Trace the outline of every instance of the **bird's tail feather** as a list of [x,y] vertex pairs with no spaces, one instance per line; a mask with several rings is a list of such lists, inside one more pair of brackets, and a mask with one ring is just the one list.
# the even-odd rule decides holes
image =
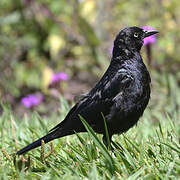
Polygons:
[[46,143],[47,143],[52,140],[56,138],[54,135],[54,132],[52,132],[48,134],[32,143],[22,149],[15,154],[20,155],[31,150],[32,149],[37,148],[35,147],[41,146],[41,142],[42,140]]

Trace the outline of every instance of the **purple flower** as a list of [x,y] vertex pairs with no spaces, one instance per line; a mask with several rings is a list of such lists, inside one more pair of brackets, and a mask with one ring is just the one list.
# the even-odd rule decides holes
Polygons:
[[112,46],[109,50],[109,54],[112,55],[113,54],[113,50],[114,46],[113,44]]
[[[154,44],[156,42],[156,38],[155,35],[151,35],[153,36],[150,36],[144,39],[144,44],[143,45],[145,46],[149,44]],[[143,26],[142,29],[147,30],[155,30],[151,27],[149,26]]]
[[32,94],[28,95],[25,97],[21,99],[21,103],[24,107],[29,108],[31,108],[40,104],[43,100],[43,95],[41,94],[37,94],[35,95]]
[[65,73],[61,72],[59,73],[54,73],[51,80],[51,84],[55,84],[61,82],[59,81],[64,81],[68,80],[68,75]]

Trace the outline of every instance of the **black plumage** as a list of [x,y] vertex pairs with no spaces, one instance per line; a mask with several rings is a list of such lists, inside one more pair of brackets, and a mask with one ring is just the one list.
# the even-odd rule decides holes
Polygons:
[[144,31],[143,29],[136,27],[129,27],[120,31],[115,39],[112,58],[109,66],[104,75],[91,91],[76,104],[71,109],[63,121],[56,126],[45,136],[36,141],[17,152],[18,155],[22,154],[41,145],[41,139],[46,143],[54,139],[73,134],[76,132],[85,132],[86,130],[81,121],[79,115],[83,117],[94,130],[95,132],[103,134],[103,141],[107,146],[106,134],[105,136],[104,120],[102,114],[104,115],[108,129],[110,140],[113,134],[120,134],[126,131],[137,123],[137,122],[142,115],[150,99],[150,76],[140,54],[140,50],[143,44],[143,39],[157,33],[157,31]]

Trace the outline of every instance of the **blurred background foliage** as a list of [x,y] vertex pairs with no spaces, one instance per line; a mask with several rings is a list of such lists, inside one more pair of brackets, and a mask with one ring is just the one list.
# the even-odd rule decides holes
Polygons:
[[[90,88],[102,75],[109,63],[115,35],[126,26],[150,26],[160,31],[156,43],[152,45],[151,57],[152,61],[149,68],[156,84],[163,89],[163,84],[167,85],[168,89],[162,90],[167,95],[172,92],[174,86],[177,86],[179,93],[180,75],[180,28],[180,0],[141,0],[137,1],[133,0],[128,1],[124,0],[51,0],[0,0],[0,95],[1,101],[10,103],[14,111],[21,114],[25,111],[21,103],[21,99],[29,94],[40,93],[44,96],[43,103],[35,109],[42,113],[48,113],[57,108],[55,101],[59,101],[59,94],[63,95],[71,103],[75,95],[82,93],[87,92]],[[59,82],[51,87],[51,81],[54,73],[62,72],[68,75],[68,80]],[[147,51],[143,47],[142,54],[147,65],[148,60]]]

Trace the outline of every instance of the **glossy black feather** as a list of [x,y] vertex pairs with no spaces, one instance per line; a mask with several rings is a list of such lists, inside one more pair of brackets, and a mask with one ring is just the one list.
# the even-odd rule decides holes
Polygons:
[[[102,133],[104,136],[103,140],[105,144],[107,144],[106,139],[104,125],[104,121],[102,116],[102,112],[105,117],[109,133],[110,139],[113,134],[119,134],[124,132],[136,124],[139,119],[142,115],[149,101],[150,97],[150,76],[142,59],[140,54],[140,50],[143,44],[143,39],[148,36],[148,32],[143,31],[141,28],[135,27],[130,27],[122,30],[117,36],[114,42],[113,54],[112,59],[108,68],[104,75],[91,91],[78,102],[69,112],[63,121],[52,129],[50,130],[49,134],[40,139],[17,152],[18,155],[22,154],[36,147],[40,146],[42,138],[46,143],[54,139],[69,135],[74,134],[74,132],[85,132],[86,130],[78,116],[81,115],[97,133]],[[153,31],[150,35],[157,33],[157,31]]]

